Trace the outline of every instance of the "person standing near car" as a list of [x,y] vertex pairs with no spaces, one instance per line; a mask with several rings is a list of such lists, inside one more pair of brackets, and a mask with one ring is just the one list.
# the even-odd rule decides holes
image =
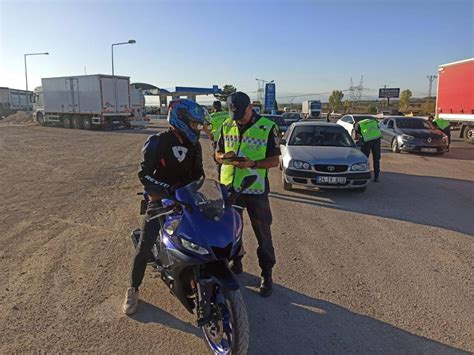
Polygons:
[[[272,270],[276,261],[271,232],[272,216],[268,194],[269,190],[268,169],[278,166],[280,153],[278,128],[274,122],[254,112],[248,95],[242,92],[235,92],[228,97],[227,102],[230,118],[225,121],[222,126],[215,156],[217,161],[222,164],[220,182],[225,185],[238,190],[243,179],[248,176],[256,175],[257,179],[250,187],[244,190],[237,200],[237,204],[243,208],[247,208],[252,227],[258,242],[257,255],[261,272],[261,278],[259,294],[263,297],[271,296],[273,283],[272,278]],[[243,249],[233,261],[232,270],[236,275],[243,271],[242,259]],[[241,161],[225,160],[225,158],[240,156]]]
[[435,125],[435,127],[442,131],[443,133],[447,135],[448,139],[448,150],[449,152],[449,147],[451,143],[451,130],[449,121],[447,121],[441,118],[437,117],[436,118],[432,115],[429,115],[428,119],[431,123]]
[[160,217],[156,217],[162,210],[161,199],[166,196],[172,195],[176,188],[183,186],[204,176],[202,160],[202,150],[198,139],[200,134],[199,125],[206,123],[208,113],[193,101],[182,99],[177,99],[170,102],[168,110],[168,122],[171,127],[168,131],[150,136],[142,149],[143,159],[138,176],[146,192],[150,198],[144,219],[140,238],[132,264],[130,286],[127,290],[123,307],[123,312],[129,315],[135,313],[138,305],[138,299],[139,287],[143,279],[147,263],[151,255],[151,250],[159,234],[161,227]]
[[372,118],[368,118],[360,121],[354,125],[355,139],[357,144],[361,146],[361,151],[369,158],[370,153],[372,152],[372,156],[374,169],[374,175],[373,182],[379,182],[380,170],[381,148],[381,139],[382,135],[377,123],[376,119]]

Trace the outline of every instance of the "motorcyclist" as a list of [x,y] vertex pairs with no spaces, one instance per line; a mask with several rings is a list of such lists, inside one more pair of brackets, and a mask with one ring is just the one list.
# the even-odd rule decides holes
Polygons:
[[169,130],[150,136],[142,149],[143,157],[138,174],[140,180],[150,199],[144,219],[140,237],[133,260],[130,281],[130,286],[127,290],[123,310],[125,314],[132,314],[136,312],[139,296],[139,287],[142,282],[147,263],[151,256],[151,250],[159,233],[162,221],[155,216],[162,210],[161,199],[167,195],[171,195],[176,188],[183,186],[204,176],[202,160],[202,150],[199,140],[201,126],[207,122],[208,118],[207,111],[191,100],[183,99],[176,99],[169,103],[167,120],[170,126]]

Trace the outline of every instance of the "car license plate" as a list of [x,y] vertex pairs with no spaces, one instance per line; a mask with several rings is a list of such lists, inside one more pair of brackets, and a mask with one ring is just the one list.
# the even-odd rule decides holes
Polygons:
[[346,183],[346,177],[331,177],[323,176],[319,176],[317,177],[317,181],[318,183],[337,184],[342,184]]
[[421,152],[427,152],[432,153],[437,152],[437,149],[435,148],[421,148]]

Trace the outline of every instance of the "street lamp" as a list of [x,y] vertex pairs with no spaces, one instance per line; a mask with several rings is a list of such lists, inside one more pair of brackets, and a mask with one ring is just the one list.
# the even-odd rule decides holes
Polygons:
[[40,55],[49,55],[48,51],[43,53],[30,53],[24,54],[25,73],[26,87],[26,103],[27,109],[29,105],[28,100],[28,85],[27,68],[27,62],[26,58],[27,56]]
[[131,44],[135,44],[137,42],[134,40],[130,40],[126,42],[116,43],[115,43],[111,45],[112,59],[112,76],[114,76],[114,56],[113,47],[119,45]]
[[111,45],[112,63],[112,75],[114,82],[114,87],[115,105],[115,110],[117,113],[117,92],[116,81],[114,75],[114,50],[113,52],[114,46],[129,44],[135,44],[136,42],[136,41],[132,39],[126,42],[115,43]]

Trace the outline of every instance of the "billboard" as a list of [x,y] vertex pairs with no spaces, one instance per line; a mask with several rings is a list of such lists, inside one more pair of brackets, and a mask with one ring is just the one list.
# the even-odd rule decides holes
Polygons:
[[266,111],[270,111],[274,109],[275,102],[276,98],[276,94],[275,83],[267,83],[265,86],[265,97],[264,110]]
[[400,88],[380,88],[379,91],[379,98],[398,98],[400,93]]

